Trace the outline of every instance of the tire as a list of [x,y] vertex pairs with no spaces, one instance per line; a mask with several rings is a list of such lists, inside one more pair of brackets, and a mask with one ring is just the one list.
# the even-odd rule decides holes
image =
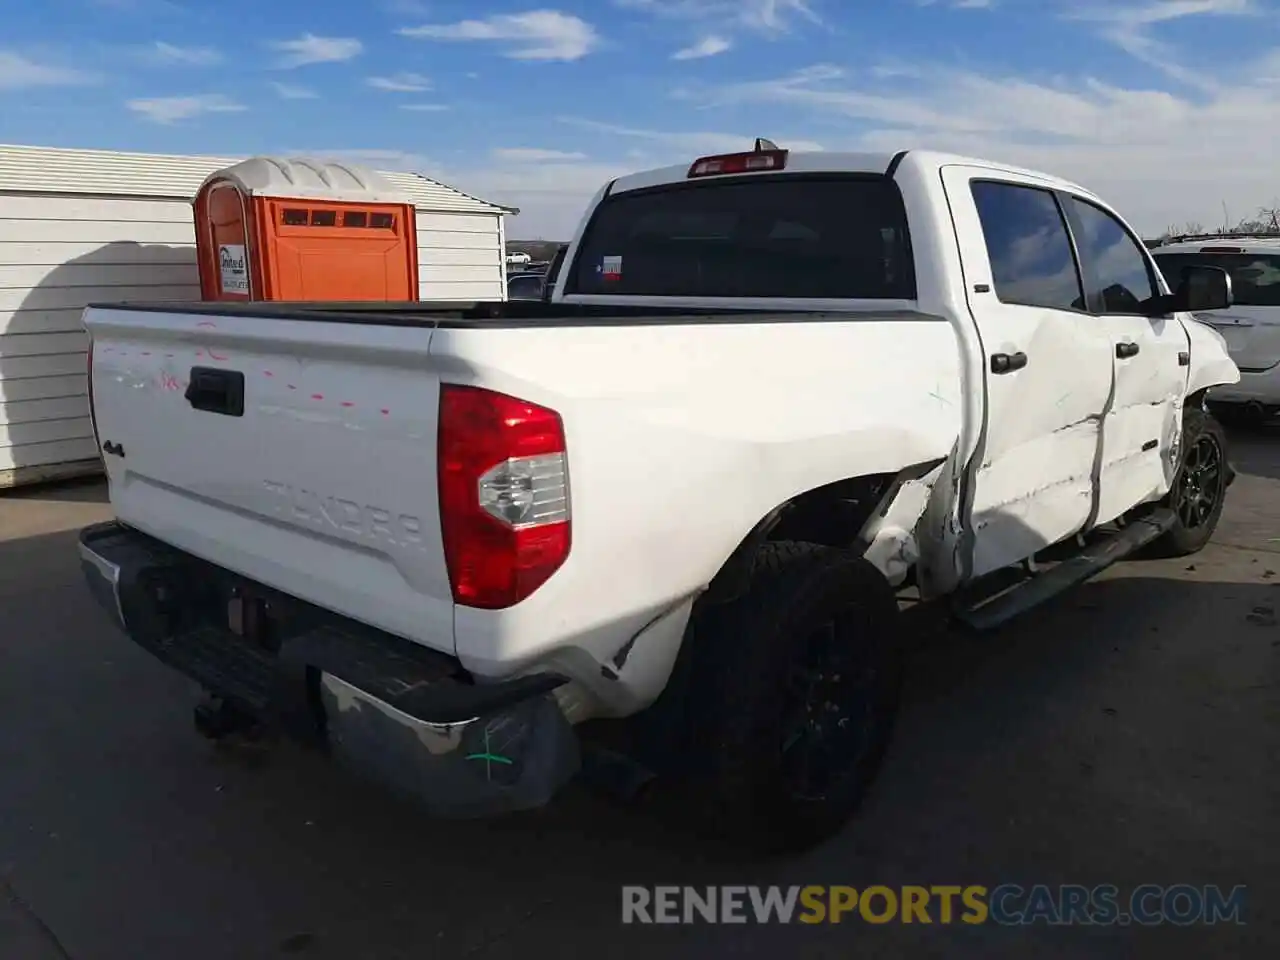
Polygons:
[[1150,555],[1166,557],[1181,557],[1197,553],[1210,541],[1220,520],[1231,475],[1231,469],[1227,460],[1227,438],[1222,426],[1212,414],[1198,407],[1189,407],[1184,410],[1181,461],[1168,496],[1162,505],[1171,508],[1175,514],[1175,524],[1151,545]]
[[[903,664],[896,599],[886,580],[868,563],[844,550],[804,543],[780,542],[762,545],[755,560],[751,585],[745,596],[700,615],[691,688],[696,752],[701,755],[695,781],[700,819],[734,845],[765,854],[797,853],[835,834],[855,812],[883,759],[899,704]],[[826,760],[829,777],[821,789],[804,789],[798,746]],[[809,686],[808,712],[835,704],[839,709],[818,710],[817,721],[827,720],[825,735],[805,723],[796,742],[792,721],[816,714],[802,711],[799,686]],[[826,672],[825,690],[814,676]],[[803,671],[818,662],[824,669]],[[824,695],[813,701],[815,687]]]

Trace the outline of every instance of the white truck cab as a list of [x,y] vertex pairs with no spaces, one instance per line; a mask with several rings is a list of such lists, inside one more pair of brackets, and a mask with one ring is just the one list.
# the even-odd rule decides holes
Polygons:
[[992,162],[914,151],[894,155],[794,153],[758,142],[757,149],[617,179],[599,191],[564,259],[549,302],[486,304],[121,304],[89,307],[92,406],[117,520],[80,534],[87,581],[128,636],[210,691],[199,724],[211,736],[250,724],[281,728],[416,794],[434,811],[452,816],[545,804],[588,758],[695,781],[710,824],[753,844],[797,848],[832,834],[855,810],[886,748],[897,704],[903,649],[894,590],[912,583],[974,628],[991,628],[1141,548],[1191,554],[1212,536],[1231,477],[1224,434],[1202,405],[1205,393],[1239,381],[1221,336],[1189,314],[1230,307],[1229,278],[1216,266],[1190,265],[1171,292],[1138,238],[1104,201],[1074,183]]
[[1196,313],[1197,319],[1215,328],[1223,336],[1231,356],[1241,371],[1240,382],[1213,389],[1208,398],[1220,415],[1262,421],[1280,414],[1280,235],[1205,234],[1170,238],[1152,251],[1158,267],[1170,281],[1176,284],[1183,268],[1190,265],[1212,265],[1228,271],[1231,280],[1233,304],[1227,308]]

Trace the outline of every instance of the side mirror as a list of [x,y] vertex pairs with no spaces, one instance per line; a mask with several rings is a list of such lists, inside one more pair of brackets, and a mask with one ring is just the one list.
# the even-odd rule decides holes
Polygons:
[[1223,309],[1231,306],[1233,302],[1231,279],[1227,271],[1218,267],[1202,265],[1193,265],[1183,268],[1178,286],[1172,295],[1173,309],[1177,311],[1205,311]]

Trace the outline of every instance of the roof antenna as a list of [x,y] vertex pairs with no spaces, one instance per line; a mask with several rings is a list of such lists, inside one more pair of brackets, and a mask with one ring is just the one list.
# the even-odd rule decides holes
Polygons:
[[777,145],[769,139],[757,137],[755,140],[754,152],[771,151],[775,151],[779,149]]

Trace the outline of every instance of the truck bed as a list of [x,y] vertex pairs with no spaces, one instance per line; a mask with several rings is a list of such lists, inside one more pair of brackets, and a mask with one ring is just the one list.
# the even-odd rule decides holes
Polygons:
[[[560,646],[578,647],[601,660],[716,571],[751,526],[784,497],[837,477],[889,472],[945,455],[955,442],[961,409],[956,335],[944,318],[905,311],[830,313],[766,310],[611,308],[548,304],[183,303],[91,306],[84,316],[92,341],[92,406],[118,520],[170,546],[278,591],[457,657],[478,676],[505,676]],[[454,603],[440,512],[438,438],[442,392],[452,387],[476,388],[554,411],[563,423],[573,544],[563,569],[501,617]],[[698,536],[689,541],[683,516],[699,516]]]
[[[847,321],[860,318],[885,319],[886,311],[880,308],[863,312],[731,307],[669,307],[646,305],[555,303],[527,300],[498,302],[488,301],[384,302],[156,302],[89,304],[90,309],[182,314],[195,316],[224,317],[252,316],[267,319],[405,327],[455,328],[480,327],[548,327],[582,325],[625,325],[699,323],[749,323],[828,320]],[[904,315],[919,317],[919,313],[899,311]]]

